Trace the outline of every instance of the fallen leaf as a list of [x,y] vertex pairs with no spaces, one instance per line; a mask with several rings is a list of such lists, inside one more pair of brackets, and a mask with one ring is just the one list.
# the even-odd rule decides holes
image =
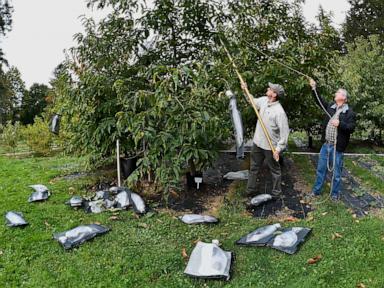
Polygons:
[[171,190],[170,193],[174,198],[179,198],[180,197],[179,193],[175,192],[177,191]]
[[0,251],[0,256],[4,255],[3,254],[3,251],[1,249]]
[[101,223],[99,222],[94,222],[94,224],[101,225]]
[[342,238],[343,236],[340,234],[336,232],[337,233],[332,234],[332,240],[334,240],[338,238]]
[[49,228],[50,227],[52,226],[45,220],[44,222],[45,226]]
[[308,259],[307,263],[311,265],[316,263],[320,261],[322,258],[322,256],[320,255],[318,255],[312,258]]
[[359,220],[355,220],[356,223],[360,223],[360,221]]
[[150,218],[154,216],[156,214],[153,212],[150,212],[146,213],[145,217],[148,218]]
[[186,250],[185,246],[182,250],[182,257],[186,260],[188,260],[189,257],[186,251]]
[[144,223],[139,223],[138,226],[142,228],[148,228],[148,224]]
[[354,214],[351,216],[355,219],[358,217],[356,216],[358,215]]
[[313,221],[314,219],[314,217],[312,216],[310,216],[305,219],[308,221]]
[[325,212],[321,213],[322,216],[326,216],[328,213],[329,212]]
[[295,222],[299,221],[299,219],[295,217],[291,216],[289,216],[285,218],[284,221],[285,222]]
[[117,216],[113,216],[109,217],[109,220],[119,220],[119,217]]
[[197,240],[193,241],[193,244],[196,244],[200,241],[202,240],[199,238]]
[[366,287],[363,283],[359,283],[359,285],[358,283],[356,287],[359,288],[366,288]]

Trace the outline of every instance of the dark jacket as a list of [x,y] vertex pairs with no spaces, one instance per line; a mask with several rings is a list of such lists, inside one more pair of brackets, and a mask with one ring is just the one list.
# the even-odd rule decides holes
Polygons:
[[[352,111],[351,107],[347,106],[345,110],[340,113],[339,119],[340,123],[338,127],[337,133],[337,137],[336,150],[339,152],[344,152],[349,142],[351,133],[354,131],[356,124],[356,114]],[[322,103],[320,104],[318,100],[314,91],[312,89],[312,94],[317,104],[321,107],[322,104],[331,116],[335,114],[337,106],[335,102],[328,103],[325,99],[318,94],[320,102]],[[325,135],[326,127],[330,119],[328,115],[325,115],[322,125],[322,141],[325,142]]]

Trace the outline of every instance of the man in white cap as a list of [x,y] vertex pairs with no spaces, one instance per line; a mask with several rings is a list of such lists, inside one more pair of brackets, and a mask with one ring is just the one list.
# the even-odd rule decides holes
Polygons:
[[350,137],[355,129],[356,123],[356,116],[349,105],[347,104],[348,98],[348,94],[346,90],[341,88],[337,90],[334,97],[334,101],[329,102],[319,95],[316,89],[317,83],[312,79],[310,79],[309,83],[312,89],[313,96],[320,107],[326,110],[327,114],[324,118],[322,126],[322,140],[323,144],[320,152],[316,175],[316,180],[312,190],[311,198],[315,197],[320,195],[325,181],[328,170],[333,172],[332,183],[331,200],[338,201],[340,197],[343,162],[344,153],[349,143]]
[[250,161],[250,169],[247,187],[247,195],[253,195],[260,193],[257,189],[257,178],[261,167],[265,159],[272,176],[272,196],[277,198],[281,196],[281,167],[279,161],[280,155],[286,148],[288,140],[289,132],[288,120],[285,112],[279,100],[285,93],[284,88],[278,84],[269,83],[265,97],[253,98],[261,118],[268,132],[276,153],[272,153],[270,145],[260,123],[258,121],[254,135]]

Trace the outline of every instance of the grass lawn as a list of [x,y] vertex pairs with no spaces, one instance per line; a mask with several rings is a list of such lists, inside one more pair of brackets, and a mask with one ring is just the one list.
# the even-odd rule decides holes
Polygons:
[[[84,187],[96,179],[58,180],[52,181],[55,177],[81,168],[77,159],[57,156],[50,158],[33,158],[15,159],[0,157],[0,211],[3,216],[9,210],[22,211],[30,225],[22,229],[0,226],[0,287],[210,287],[308,287],[355,287],[361,282],[367,287],[384,287],[384,222],[378,215],[355,220],[342,204],[332,204],[327,201],[319,205],[310,217],[297,223],[284,223],[284,226],[304,226],[313,228],[312,233],[296,255],[291,256],[269,248],[252,248],[235,246],[234,242],[244,235],[271,220],[257,220],[245,213],[241,193],[245,188],[244,183],[238,183],[218,211],[220,223],[214,226],[188,226],[180,222],[172,211],[164,210],[137,219],[131,210],[119,212],[120,221],[110,220],[111,213],[89,214],[69,208],[64,203],[70,196],[71,190],[80,195],[86,193]],[[184,247],[189,255],[198,239],[209,242],[213,239],[219,239],[224,249],[236,253],[231,282],[211,281],[193,279],[183,274],[186,263],[181,254]],[[71,251],[66,251],[52,238],[52,234],[69,229],[81,224],[88,224],[98,222],[112,229],[109,233],[84,244]],[[44,203],[28,203],[27,199],[31,192],[27,185],[39,183],[45,184],[53,191],[50,199]],[[305,156],[294,156],[294,160],[306,181],[313,182],[314,170]],[[319,254],[323,255],[321,261],[313,265],[308,265],[307,260]],[[343,237],[332,240],[332,235],[337,232]]]
[[28,152],[30,151],[29,147],[27,146],[25,142],[20,141],[16,147],[15,147],[14,151],[8,147],[1,145],[0,146],[0,155],[3,154],[21,153]]

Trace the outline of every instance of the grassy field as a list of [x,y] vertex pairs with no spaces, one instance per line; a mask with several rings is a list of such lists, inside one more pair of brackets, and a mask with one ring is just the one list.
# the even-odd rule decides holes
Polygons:
[[[362,282],[367,287],[384,287],[384,222],[380,211],[361,220],[354,219],[349,211],[341,204],[333,204],[328,201],[318,205],[309,219],[294,223],[284,223],[284,226],[303,226],[313,228],[312,233],[296,255],[291,256],[268,248],[252,248],[235,246],[234,242],[247,233],[272,220],[256,220],[246,213],[242,200],[243,183],[238,183],[217,213],[221,221],[217,226],[188,226],[180,222],[172,211],[163,210],[138,218],[130,211],[119,212],[119,220],[111,220],[111,211],[96,215],[74,210],[63,204],[73,193],[82,195],[86,193],[85,187],[93,182],[95,178],[83,178],[71,181],[54,178],[83,168],[76,158],[55,156],[51,158],[34,158],[16,159],[0,157],[0,211],[3,216],[9,210],[22,211],[30,225],[21,230],[0,225],[0,287],[209,287],[355,287]],[[219,239],[224,249],[235,252],[232,280],[227,282],[192,279],[182,273],[187,263],[181,255],[184,247],[189,255],[198,239],[209,242],[213,239]],[[96,223],[112,228],[110,232],[71,251],[66,251],[52,238],[52,234],[72,228],[80,224]],[[27,199],[31,192],[27,185],[44,183],[53,191],[50,199],[44,203],[28,203]],[[314,170],[305,156],[294,156],[294,160],[304,181],[313,182]],[[307,259],[322,254],[322,260],[313,265],[307,265]],[[375,178],[363,178],[367,185],[376,186]],[[332,239],[333,233],[340,233],[341,238]]]

